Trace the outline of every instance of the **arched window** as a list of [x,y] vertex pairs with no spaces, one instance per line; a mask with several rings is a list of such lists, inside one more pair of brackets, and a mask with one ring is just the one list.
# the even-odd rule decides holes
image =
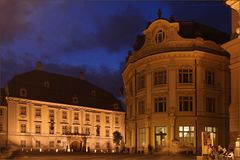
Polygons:
[[156,43],[160,43],[164,40],[165,36],[165,33],[161,30],[157,32],[156,37]]

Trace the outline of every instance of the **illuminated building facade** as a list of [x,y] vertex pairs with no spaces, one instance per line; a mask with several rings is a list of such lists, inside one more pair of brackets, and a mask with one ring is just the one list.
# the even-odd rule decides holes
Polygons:
[[113,131],[119,131],[122,135],[124,141],[125,129],[125,113],[122,109],[118,100],[110,93],[82,79],[74,78],[56,74],[37,69],[32,71],[14,76],[14,77],[5,87],[5,96],[2,95],[5,105],[2,105],[0,111],[4,110],[4,115],[6,115],[4,119],[6,123],[4,124],[0,115],[1,125],[5,124],[9,126],[1,130],[7,133],[7,143],[8,147],[14,146],[19,149],[28,150],[47,150],[84,151],[100,151],[104,152],[111,151],[116,148],[113,143]]
[[126,126],[126,144],[132,152],[143,151],[147,152],[150,144],[156,151],[170,152],[191,151],[194,153],[201,153],[201,133],[207,131],[213,133],[213,140],[214,144],[228,145],[229,127],[229,119],[228,110],[230,102],[230,86],[229,53],[222,49],[220,45],[228,41],[228,36],[218,30],[193,22],[176,22],[158,18],[143,31],[143,35],[137,36],[137,42],[134,46],[134,51],[129,54],[123,76],[125,92],[125,102],[127,107]]
[[230,143],[235,149],[235,156],[239,158],[240,156],[240,1],[236,0],[225,0],[226,4],[230,6],[232,10],[232,39],[228,42],[222,45],[222,47],[230,53],[230,67],[229,65],[231,72],[231,104],[229,109],[230,125]]

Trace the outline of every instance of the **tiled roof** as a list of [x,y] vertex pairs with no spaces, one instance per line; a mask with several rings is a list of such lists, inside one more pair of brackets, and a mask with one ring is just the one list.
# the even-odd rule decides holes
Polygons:
[[[123,111],[118,100],[110,93],[86,81],[81,79],[57,74],[39,70],[35,70],[28,72],[14,76],[12,80],[8,84],[9,95],[8,96],[12,97],[16,97],[42,101],[59,103],[66,104],[96,108],[103,109],[112,110]],[[20,95],[20,89],[28,91],[27,92],[26,96]],[[76,99],[74,103],[74,99]]]

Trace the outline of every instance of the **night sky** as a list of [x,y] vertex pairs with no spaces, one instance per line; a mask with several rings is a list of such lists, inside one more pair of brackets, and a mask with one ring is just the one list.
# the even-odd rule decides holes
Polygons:
[[119,96],[119,92],[122,85],[121,74],[128,51],[132,49],[137,34],[141,34],[146,26],[148,21],[154,21],[157,17],[157,10],[161,9],[164,18],[174,15],[177,20],[191,20],[211,26],[228,33],[231,33],[231,15],[230,10],[223,2],[215,1],[155,1],[100,1],[66,0],[0,0],[0,69],[1,75],[0,84],[2,88],[13,75],[28,71],[33,70],[37,61],[43,62],[43,70],[78,77],[81,70],[84,71],[87,80],[101,87],[106,89]]

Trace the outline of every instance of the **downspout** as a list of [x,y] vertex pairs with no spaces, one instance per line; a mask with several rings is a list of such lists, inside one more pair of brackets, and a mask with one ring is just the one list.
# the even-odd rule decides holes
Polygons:
[[197,120],[197,67],[196,58],[195,60],[195,122],[196,130],[195,128],[196,134],[196,140],[195,138],[196,142],[196,155],[198,152],[198,148],[197,150],[198,144],[198,140],[197,142],[198,137],[198,133]]

